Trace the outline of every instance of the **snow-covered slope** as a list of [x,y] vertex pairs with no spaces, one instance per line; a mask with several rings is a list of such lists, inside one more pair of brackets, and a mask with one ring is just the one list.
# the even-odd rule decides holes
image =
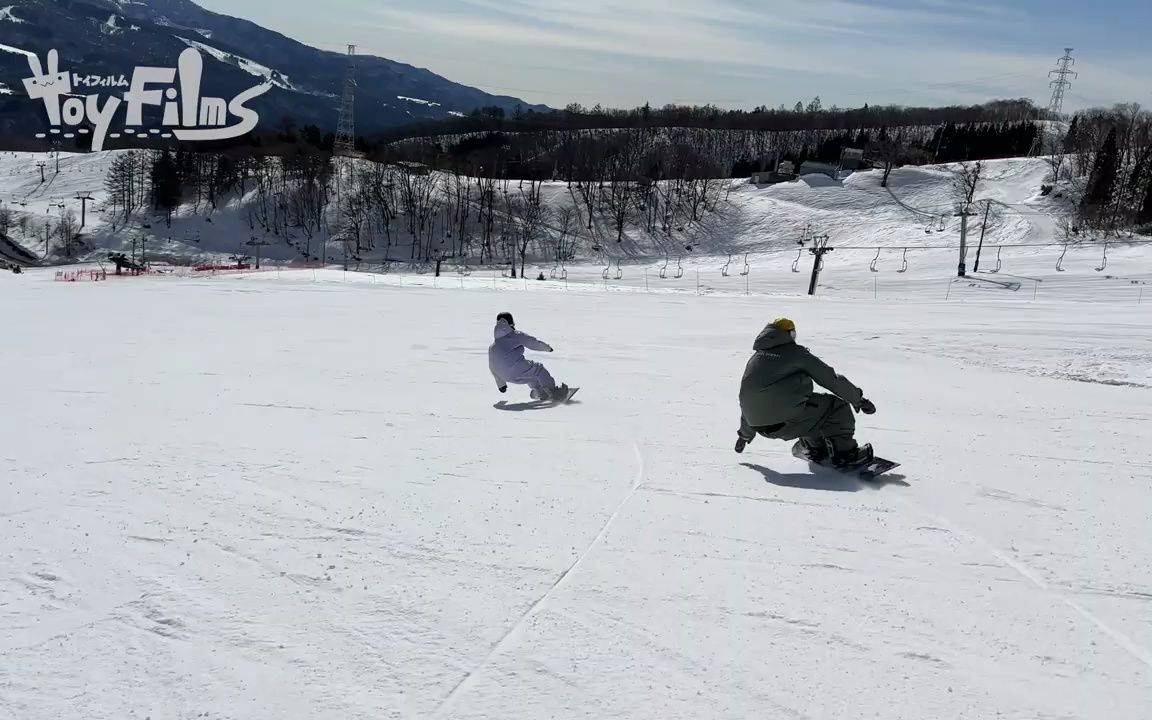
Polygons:
[[177,36],[180,40],[188,45],[205,53],[221,62],[238,67],[249,74],[262,79],[278,87],[288,90],[299,91],[299,89],[293,86],[289,79],[278,72],[270,68],[252,60],[225,52],[201,42]]
[[[671,237],[650,234],[633,223],[627,226],[620,244],[611,219],[597,212],[588,231],[586,208],[579,193],[562,182],[545,183],[543,201],[553,208],[575,205],[578,212],[577,261],[562,269],[546,258],[546,245],[532,249],[528,273],[600,285],[606,270],[611,287],[656,290],[661,288],[704,293],[789,293],[806,291],[813,257],[798,241],[826,234],[835,250],[826,256],[818,292],[843,297],[950,297],[959,261],[960,221],[955,215],[954,166],[896,169],[887,188],[880,188],[880,172],[860,172],[835,184],[811,179],[767,187],[732,180],[731,193],[720,192],[716,209],[678,227]],[[976,215],[970,218],[966,267],[981,274],[964,286],[965,291],[1028,300],[1040,297],[1072,299],[1098,298],[1144,302],[1143,289],[1152,279],[1152,251],[1147,238],[1077,237],[1066,248],[1056,222],[1072,205],[1060,190],[1046,197],[1040,191],[1049,168],[1041,158],[988,162],[976,198]],[[254,196],[229,198],[213,211],[206,202],[185,204],[175,215],[171,228],[152,212],[135,216],[129,224],[106,208],[105,176],[117,152],[61,156],[59,174],[52,156],[23,153],[0,153],[0,203],[36,222],[59,216],[61,210],[79,212],[78,192],[93,193],[84,238],[98,248],[87,257],[102,258],[107,248],[128,250],[143,237],[152,258],[226,260],[231,253],[246,252],[254,232],[248,213]],[[299,240],[293,248],[271,235],[263,257],[283,261],[302,258]],[[12,239],[42,253],[44,239],[33,221],[27,230],[12,230]],[[385,251],[366,252],[359,268],[380,271]],[[343,245],[335,240],[328,245],[325,260],[336,263],[343,261]],[[409,247],[401,239],[390,250],[392,258],[410,257]],[[341,220],[333,203],[328,222],[338,230]],[[991,209],[986,231],[982,210]],[[39,162],[48,164],[42,183]],[[468,270],[481,270],[471,258]],[[515,195],[517,182],[506,186]]]
[[[404,279],[328,271],[188,279],[163,277],[53,284],[51,269],[0,275],[6,341],[0,351],[8,382],[0,407],[0,720],[150,717],[309,720],[360,718],[628,718],[632,720],[783,718],[1061,718],[1141,720],[1152,702],[1152,574],[1146,553],[1152,494],[1152,329],[1147,306],[1095,297],[1013,303],[973,290],[916,301],[594,291],[481,277]],[[813,471],[789,456],[786,444],[758,438],[741,457],[734,454],[738,381],[756,332],[777,315],[795,318],[803,342],[864,388],[880,412],[859,418],[859,436],[904,465],[878,486]],[[572,405],[540,410],[521,387],[499,395],[485,365],[492,320],[503,309],[557,349],[542,358],[558,378],[583,388]],[[1089,356],[1108,371],[1070,381],[1068,371]]]

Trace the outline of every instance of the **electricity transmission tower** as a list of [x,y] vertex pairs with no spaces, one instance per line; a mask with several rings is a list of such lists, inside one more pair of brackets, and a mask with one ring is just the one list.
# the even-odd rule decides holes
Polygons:
[[356,46],[349,44],[348,49],[348,60],[344,85],[343,94],[334,146],[334,155],[342,157],[355,157],[355,137],[354,114],[356,82],[355,75],[355,62]]
[[1079,74],[1070,69],[1075,63],[1075,59],[1071,55],[1073,48],[1065,48],[1065,55],[1057,60],[1057,68],[1049,73],[1049,77],[1055,78],[1050,84],[1053,90],[1049,106],[1049,112],[1057,116],[1062,114],[1063,103],[1065,92],[1072,84],[1069,78],[1077,78]]

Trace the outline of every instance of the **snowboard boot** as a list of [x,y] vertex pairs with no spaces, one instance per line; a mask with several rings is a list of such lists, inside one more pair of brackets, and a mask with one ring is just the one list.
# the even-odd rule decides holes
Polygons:
[[849,467],[865,465],[872,462],[874,455],[872,447],[869,443],[850,450],[836,452],[832,459],[832,464],[838,467]]
[[792,450],[793,455],[805,457],[811,462],[819,464],[826,462],[831,455],[827,443],[814,440],[802,438],[795,443]]
[[542,399],[552,402],[562,402],[568,395],[570,391],[569,386],[565,383],[546,392]]
[[735,452],[739,454],[743,452],[745,448],[752,440],[752,438],[747,438],[742,435],[738,433],[738,437],[737,441],[735,445]]

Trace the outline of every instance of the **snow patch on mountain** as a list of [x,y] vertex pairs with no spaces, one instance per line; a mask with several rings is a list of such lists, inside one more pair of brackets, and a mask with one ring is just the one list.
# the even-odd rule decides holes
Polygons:
[[226,52],[200,42],[179,36],[175,36],[181,41],[192,47],[210,55],[221,62],[234,66],[253,76],[262,78],[276,86],[286,90],[299,91],[289,80],[288,77],[273,69],[252,60]]
[[123,19],[113,13],[100,27],[103,33],[111,35],[120,33],[126,30],[133,31],[138,31],[142,28],[138,26],[130,23],[124,27],[119,22]]
[[0,22],[11,22],[15,24],[25,24],[26,21],[17,17],[12,14],[12,10],[16,7],[14,5],[0,8]]
[[16,47],[0,44],[0,51],[23,55],[29,57],[36,57],[34,53]]
[[439,103],[422,99],[397,95],[397,99],[413,103],[425,105],[431,107],[436,107],[442,105]]

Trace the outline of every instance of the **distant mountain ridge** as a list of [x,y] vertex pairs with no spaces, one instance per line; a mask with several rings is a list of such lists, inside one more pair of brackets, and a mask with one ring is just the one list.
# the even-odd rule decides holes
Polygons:
[[[190,46],[198,48],[205,57],[205,94],[228,98],[269,79],[275,87],[249,105],[261,114],[261,130],[275,129],[288,117],[296,126],[311,124],[326,130],[335,130],[347,60],[343,54],[316,49],[249,21],[207,11],[189,0],[0,0],[0,134],[31,132],[44,129],[43,105],[26,97],[22,80],[30,75],[26,51],[44,59],[51,48],[60,51],[60,68],[84,75],[130,75],[133,67],[145,65],[174,67],[179,54]],[[469,113],[479,107],[548,111],[545,106],[528,104],[514,97],[493,95],[450,81],[427,70],[378,57],[357,56],[357,134],[367,134],[411,122]]]

